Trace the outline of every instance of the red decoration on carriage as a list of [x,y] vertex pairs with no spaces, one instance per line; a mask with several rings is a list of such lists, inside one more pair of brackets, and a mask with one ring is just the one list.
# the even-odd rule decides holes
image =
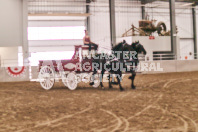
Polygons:
[[[77,84],[82,81],[84,82],[88,82],[91,78],[92,72],[92,57],[88,57],[95,54],[94,48],[93,47],[89,56],[89,48],[88,46],[76,45],[74,54],[72,58],[67,60],[40,60],[39,63],[39,74],[38,78],[41,85],[44,89],[48,90],[52,88],[55,82],[60,80],[61,78],[63,83],[63,84],[71,90],[75,90],[77,88]],[[99,87],[100,83],[100,80],[99,75],[96,75],[94,80],[94,84],[93,87]]]

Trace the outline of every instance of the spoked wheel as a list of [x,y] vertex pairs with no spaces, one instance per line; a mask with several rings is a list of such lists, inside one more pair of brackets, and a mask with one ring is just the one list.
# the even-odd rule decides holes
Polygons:
[[164,35],[166,32],[166,26],[164,22],[159,22],[157,25],[157,32],[159,36],[164,36]]
[[62,81],[64,85],[64,86],[68,87],[67,84],[67,75],[66,74],[62,74]]
[[44,89],[48,90],[52,88],[55,82],[55,77],[54,70],[49,66],[45,66],[41,68],[39,74],[39,78],[40,84]]
[[[95,74],[94,77],[94,85],[91,85],[95,88],[98,88],[100,85],[100,75],[99,74]],[[91,79],[90,78],[90,80],[91,80]]]
[[74,72],[70,72],[67,76],[67,80],[66,78],[67,82],[66,80],[67,84],[67,87],[71,90],[75,90],[77,87],[78,80],[77,76]]
[[87,83],[90,81],[90,75],[87,73],[83,73],[82,75],[81,73],[81,78],[82,82]]

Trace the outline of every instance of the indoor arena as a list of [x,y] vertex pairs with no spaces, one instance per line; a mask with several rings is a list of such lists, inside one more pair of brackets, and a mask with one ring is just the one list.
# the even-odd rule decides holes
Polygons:
[[197,40],[198,26],[198,0],[2,0],[0,3],[0,30],[0,132],[198,132],[198,46]]

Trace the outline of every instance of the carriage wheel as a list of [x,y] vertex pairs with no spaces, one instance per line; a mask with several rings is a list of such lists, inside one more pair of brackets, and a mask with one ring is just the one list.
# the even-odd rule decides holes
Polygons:
[[166,32],[166,26],[164,22],[159,22],[157,25],[157,32],[159,36],[164,36],[164,35]]
[[55,82],[55,77],[54,70],[49,66],[45,66],[41,68],[39,74],[39,78],[40,84],[44,89],[48,90],[52,88]]
[[67,85],[67,75],[66,74],[62,74],[62,81],[65,87],[69,87]]
[[67,76],[67,80],[66,78],[67,82],[66,80],[68,88],[71,90],[75,90],[77,87],[78,80],[77,76],[74,72],[70,72]]
[[100,85],[100,75],[98,74],[97,73],[94,77],[94,85],[91,85],[95,88],[98,88]]

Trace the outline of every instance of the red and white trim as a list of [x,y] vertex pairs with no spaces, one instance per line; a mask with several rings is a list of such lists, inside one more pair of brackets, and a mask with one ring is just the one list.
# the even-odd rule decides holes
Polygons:
[[20,67],[8,67],[6,68],[6,72],[12,77],[19,77],[23,75],[26,71],[26,67],[24,66]]

